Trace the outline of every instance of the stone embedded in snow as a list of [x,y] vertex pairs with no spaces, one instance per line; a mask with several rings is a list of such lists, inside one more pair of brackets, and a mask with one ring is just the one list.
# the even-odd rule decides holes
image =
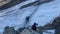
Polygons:
[[41,34],[37,32],[30,29],[25,29],[20,33],[23,34]]

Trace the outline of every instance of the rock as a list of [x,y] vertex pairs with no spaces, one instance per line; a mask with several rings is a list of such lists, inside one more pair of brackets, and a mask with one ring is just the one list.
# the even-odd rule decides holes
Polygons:
[[60,34],[60,27],[57,27],[55,30],[55,34]]
[[3,34],[19,34],[15,29],[14,31],[14,27],[12,27],[6,26],[4,31]]
[[27,0],[11,0],[11,1],[1,6],[0,5],[0,10],[2,10],[7,9],[16,5],[25,1]]
[[25,28],[19,28],[18,31],[17,29],[18,33],[20,33],[26,28],[24,27]]
[[25,29],[19,34],[41,34],[37,32],[32,30],[33,29]]

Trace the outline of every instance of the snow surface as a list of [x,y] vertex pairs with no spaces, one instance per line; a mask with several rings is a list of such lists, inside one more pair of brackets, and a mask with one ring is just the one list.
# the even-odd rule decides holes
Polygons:
[[[22,9],[18,9],[23,5],[28,3],[32,3],[30,2],[31,0],[28,1],[24,2],[10,8],[4,10],[0,10],[0,31],[2,32],[3,31],[5,26],[10,25],[8,26],[17,26],[15,28],[22,27],[25,22],[25,18],[34,12],[34,14],[31,16],[29,25],[31,25],[35,22],[38,23],[39,26],[43,26],[48,23],[49,23],[56,17],[60,15],[60,0],[55,0],[51,2],[42,4],[43,5],[40,5],[36,12],[33,11],[35,10],[37,6],[31,6],[27,8]],[[18,24],[20,26],[17,27]],[[32,1],[33,2],[36,0]]]
[[[46,30],[47,32],[43,32],[43,34],[54,34],[55,30]],[[47,33],[48,32],[48,33]]]

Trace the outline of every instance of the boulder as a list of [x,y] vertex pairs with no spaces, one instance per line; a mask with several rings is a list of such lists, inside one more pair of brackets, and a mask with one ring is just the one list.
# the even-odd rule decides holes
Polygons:
[[25,29],[19,34],[41,34],[31,29]]
[[11,27],[7,26],[6,28],[5,26],[5,29],[3,33],[4,34],[20,34],[13,28],[15,27]]

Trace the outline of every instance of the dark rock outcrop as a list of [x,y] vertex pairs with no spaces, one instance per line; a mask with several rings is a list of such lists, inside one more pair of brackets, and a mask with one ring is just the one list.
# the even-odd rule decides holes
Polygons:
[[53,24],[55,28],[55,34],[60,34],[60,16],[59,16],[57,17],[53,20],[52,26]]
[[54,0],[47,0],[41,1],[43,0],[37,0],[37,1],[27,4],[23,6],[21,6],[21,8],[19,9],[21,9],[34,5],[34,6],[39,5],[45,3],[47,3],[52,1]]
[[12,27],[6,26],[4,31],[3,34],[20,34],[13,28],[15,27]]
[[10,2],[5,4],[1,6],[0,5],[0,10],[6,9],[16,5],[22,2],[27,1],[25,0],[11,0]]

